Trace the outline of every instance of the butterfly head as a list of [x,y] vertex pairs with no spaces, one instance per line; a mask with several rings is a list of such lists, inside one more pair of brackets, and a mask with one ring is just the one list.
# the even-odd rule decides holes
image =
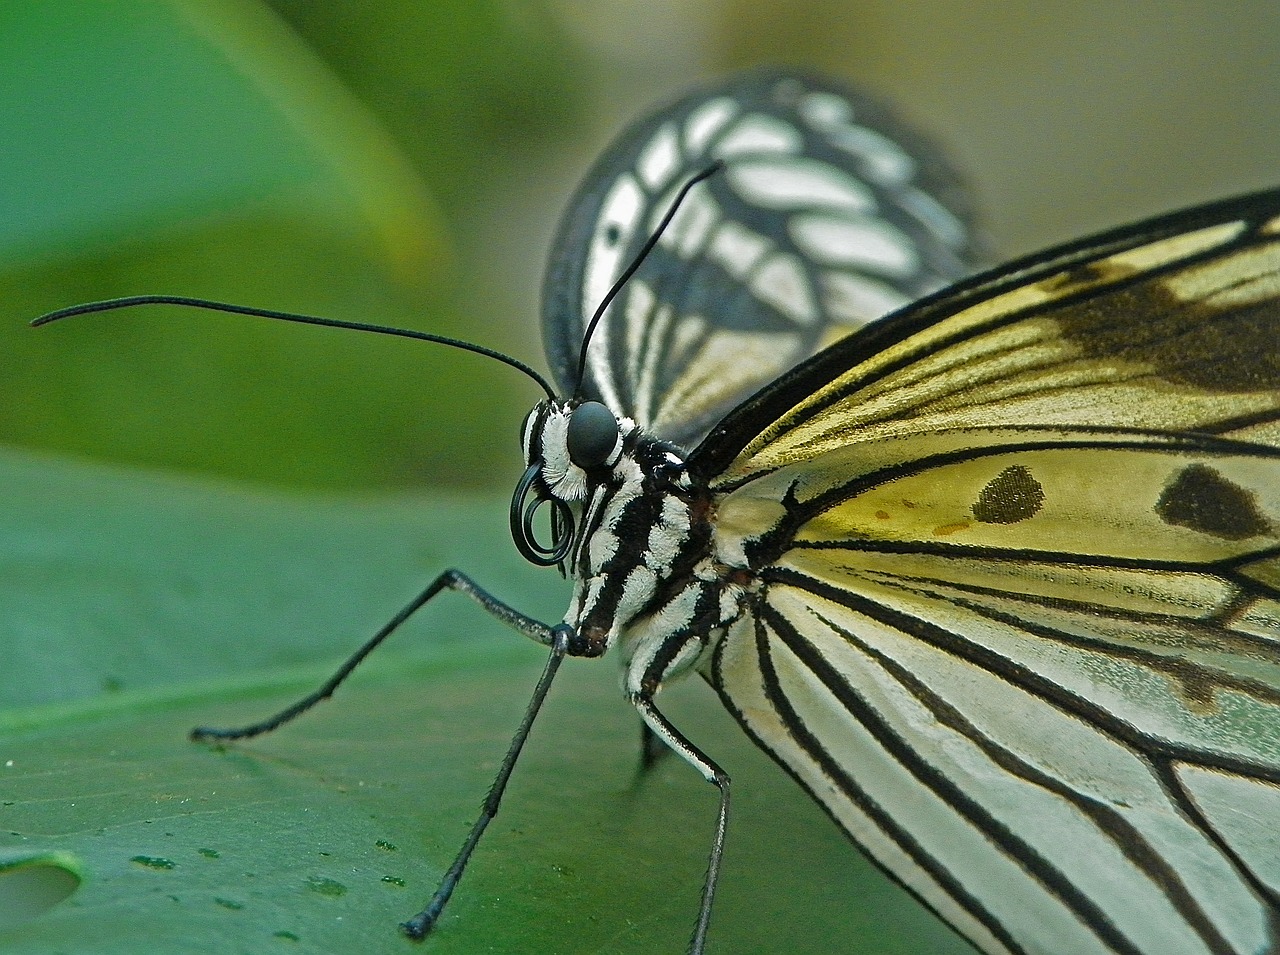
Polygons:
[[[586,499],[592,486],[607,477],[622,457],[625,440],[638,430],[629,418],[620,419],[599,401],[543,400],[527,416],[520,434],[527,467],[513,495],[510,515],[513,538],[522,555],[534,563],[546,565],[562,564],[572,546],[574,534],[574,508]],[[534,514],[543,503],[552,507],[552,542],[545,546],[536,537],[533,526]]]

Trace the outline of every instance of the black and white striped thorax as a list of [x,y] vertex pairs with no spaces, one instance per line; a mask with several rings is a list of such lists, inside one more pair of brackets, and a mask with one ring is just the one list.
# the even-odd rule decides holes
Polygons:
[[527,464],[539,474],[534,491],[544,501],[562,502],[570,516],[572,540],[561,563],[575,585],[564,621],[578,633],[577,655],[596,656],[620,645],[629,691],[653,693],[662,680],[696,663],[736,612],[742,588],[711,560],[712,523],[709,492],[691,480],[681,449],[652,437],[628,418],[617,419],[599,402],[540,402],[527,418],[521,437]]

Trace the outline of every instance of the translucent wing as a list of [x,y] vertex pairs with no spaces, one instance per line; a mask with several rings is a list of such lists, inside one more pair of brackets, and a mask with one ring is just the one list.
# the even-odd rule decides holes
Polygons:
[[873,102],[827,83],[778,71],[763,70],[693,93],[633,126],[602,156],[571,202],[555,242],[544,288],[543,327],[548,359],[563,393],[574,394],[585,322],[655,228],[685,181],[718,159],[727,167],[693,192],[638,273],[630,280],[593,335],[582,393],[630,417],[659,437],[691,448],[733,405],[842,334],[973,271],[974,256],[963,199],[954,176],[919,137],[904,130]]
[[706,673],[743,725],[896,877],[987,952],[1252,953],[1280,951],[1280,389],[1280,197],[1277,191],[1166,218],[1029,260],[937,296],[833,346],[736,411],[693,454],[690,465],[716,490],[717,550],[724,564],[753,567],[760,584],[748,611],[722,641]]

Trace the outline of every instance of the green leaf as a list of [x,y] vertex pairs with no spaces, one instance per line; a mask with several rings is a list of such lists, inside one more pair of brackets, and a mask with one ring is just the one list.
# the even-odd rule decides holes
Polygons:
[[[6,649],[5,708],[0,711],[0,947],[27,953],[224,952],[642,953],[682,951],[695,914],[715,808],[715,792],[674,757],[638,778],[638,720],[622,700],[611,660],[566,662],[501,806],[438,930],[421,950],[399,936],[396,925],[423,905],[466,834],[538,676],[545,651],[504,630],[463,597],[445,593],[427,607],[326,703],[269,736],[221,748],[186,741],[188,727],[250,722],[298,698],[445,565],[469,568],[497,594],[547,620],[566,597],[558,576],[523,565],[505,539],[506,501],[397,499],[363,502],[199,484],[9,452],[0,455],[0,644]],[[961,942],[870,867],[799,788],[749,743],[706,687],[692,680],[663,695],[665,711],[735,777],[733,815],[710,952],[967,952]],[[5,893],[6,881],[25,871],[36,893]]]
[[78,860],[67,852],[35,852],[19,850],[0,850],[0,931],[33,920],[74,893],[81,881]]

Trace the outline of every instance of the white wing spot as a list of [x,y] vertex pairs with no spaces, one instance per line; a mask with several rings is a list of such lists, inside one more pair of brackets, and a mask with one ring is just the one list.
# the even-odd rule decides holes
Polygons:
[[764,254],[773,247],[773,242],[731,220],[725,220],[712,236],[707,254],[708,258],[721,264],[730,275],[742,281]]
[[[635,331],[641,337],[634,347],[635,367],[632,379],[634,383],[635,412],[648,422],[653,422],[659,402],[655,392],[657,385],[657,375],[663,355],[662,343],[666,340],[675,317],[673,308],[669,305],[658,305],[654,298],[654,306],[649,320],[635,321]],[[629,323],[633,320],[628,316]]]
[[[650,285],[642,279],[633,278],[628,285],[623,329],[626,345],[625,351],[627,363],[625,371],[628,380],[634,382],[637,389],[635,411],[647,424],[652,419],[651,396],[647,392],[645,383],[651,377],[650,370],[643,367],[652,361],[652,356],[646,354],[646,345],[654,340],[662,313],[655,295]],[[598,373],[612,374],[614,370],[605,356]]]
[[[592,314],[609,290],[618,272],[622,249],[627,245],[626,239],[635,231],[645,206],[644,194],[634,176],[622,175],[613,185],[602,204],[597,228],[587,255],[583,289],[582,312],[587,315]],[[611,233],[616,233],[620,238],[610,242]]]
[[909,277],[919,270],[919,259],[909,238],[895,227],[885,221],[873,218],[849,218],[823,214],[799,214],[788,223],[791,236],[805,254],[822,262],[861,268],[896,277]]
[[915,189],[909,189],[899,197],[901,204],[919,220],[931,228],[948,246],[959,247],[964,246],[967,236],[966,229],[959,219],[932,197],[925,193]]
[[810,160],[789,158],[776,160],[765,159],[735,163],[727,168],[726,173],[732,187],[750,203],[777,209],[790,209],[800,207],[825,207],[869,214],[875,210],[876,202],[869,188],[852,177],[826,164]]
[[[621,267],[621,254],[637,227],[645,206],[644,194],[635,177],[628,174],[619,177],[603,201],[599,220],[585,262],[580,309],[584,316],[591,316],[609,291]],[[595,329],[588,357],[595,380],[601,388],[603,401],[612,408],[620,404],[607,359],[609,352],[609,322],[603,320]]]
[[833,144],[861,160],[863,173],[881,184],[895,184],[908,182],[916,172],[916,162],[895,143],[878,132],[859,126],[850,126],[843,129],[831,130],[829,134]]
[[785,315],[799,324],[810,325],[819,318],[810,287],[800,262],[792,255],[774,254],[749,278],[749,288],[760,299],[775,306]]
[[669,354],[674,355],[679,355],[697,345],[708,332],[708,324],[706,319],[701,313],[685,313],[670,331]]
[[[660,239],[664,247],[675,249],[682,258],[691,259],[702,253],[712,231],[722,218],[718,204],[706,193],[695,191],[687,195]],[[651,217],[650,232],[655,231],[674,201],[674,191],[671,196],[656,204]]]
[[637,171],[645,187],[651,192],[657,191],[666,185],[678,169],[680,159],[677,133],[674,124],[668,123],[662,126],[658,132],[640,154],[637,161]]
[[800,101],[797,108],[801,116],[814,128],[825,131],[847,124],[852,120],[852,106],[844,99],[831,93],[819,92],[806,94]]
[[803,145],[803,138],[793,126],[775,118],[758,114],[750,114],[739,121],[717,143],[714,153],[719,159],[730,159],[744,155],[763,153],[798,153]]
[[692,112],[686,120],[684,129],[686,146],[690,152],[696,154],[705,152],[710,141],[738,112],[738,105],[729,97],[720,97],[707,102]]
[[910,299],[889,285],[867,277],[854,274],[836,272],[824,276],[827,307],[833,317],[851,324],[861,324],[875,319],[908,303]]

